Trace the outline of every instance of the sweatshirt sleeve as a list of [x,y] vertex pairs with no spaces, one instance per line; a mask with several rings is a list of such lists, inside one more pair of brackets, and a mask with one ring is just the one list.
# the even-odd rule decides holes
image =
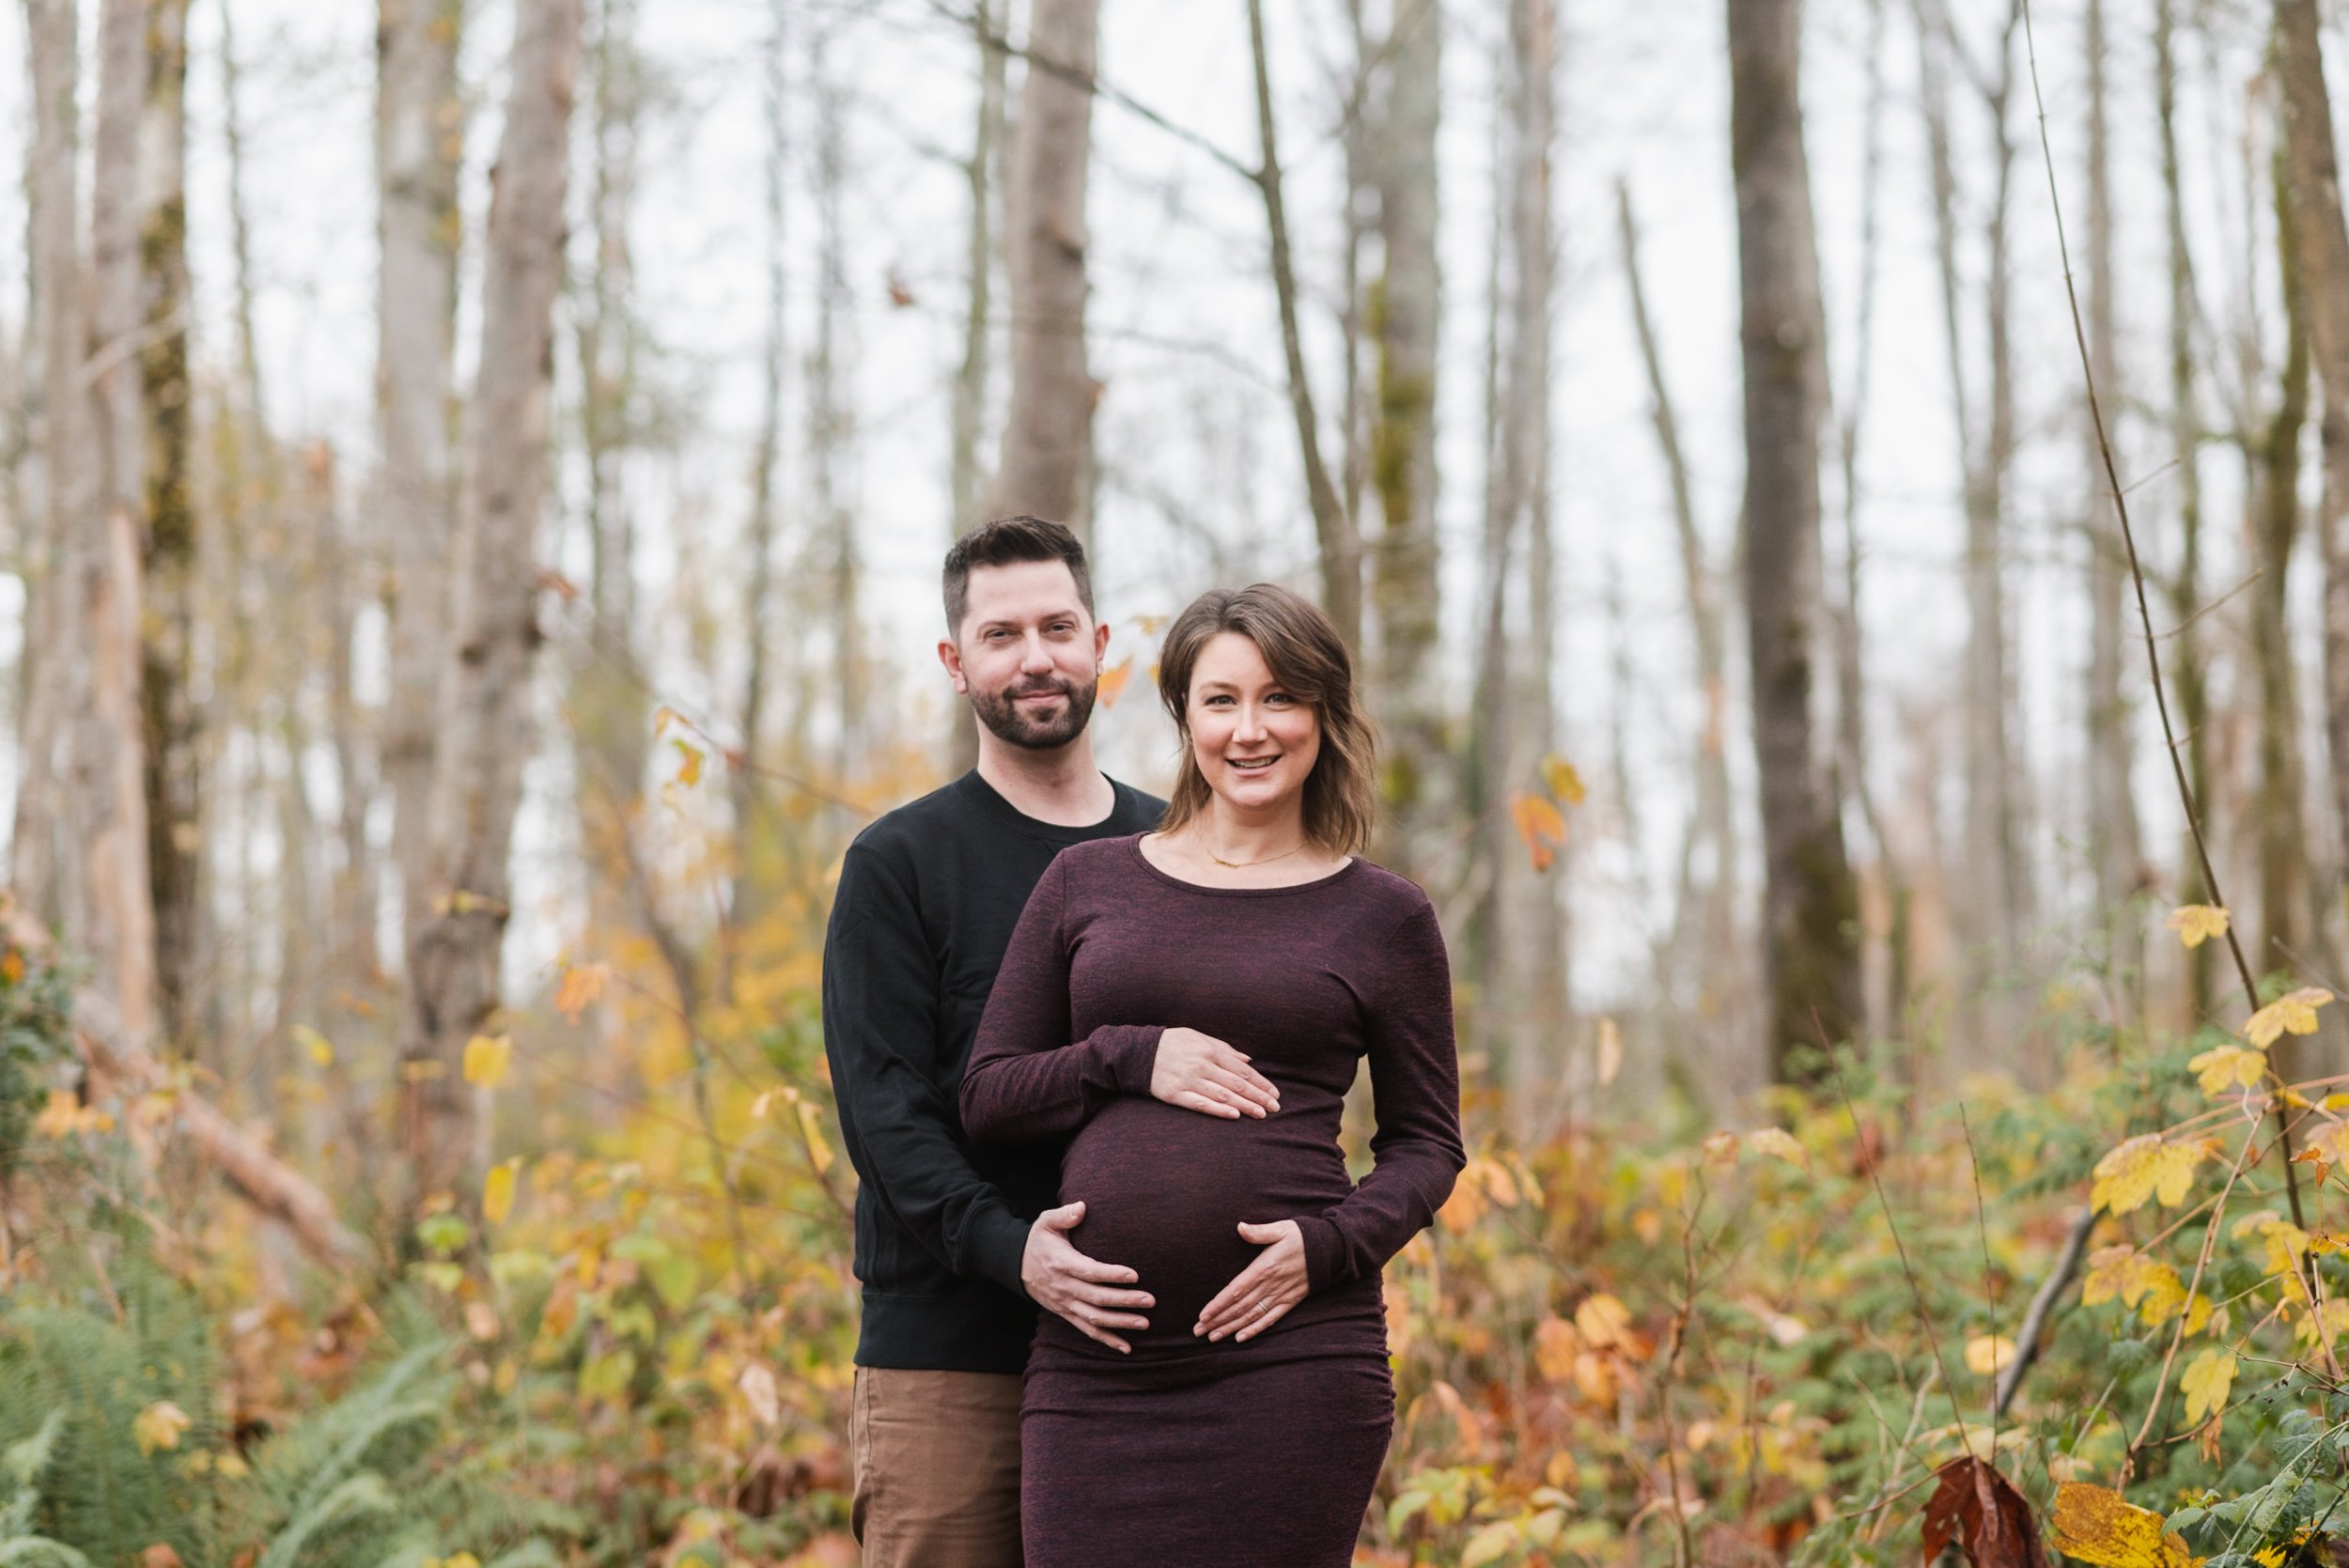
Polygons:
[[974,1141],[1009,1144],[1066,1136],[1081,1126],[1100,1105],[1122,1094],[1148,1095],[1160,1026],[1102,1026],[1081,1042],[1069,1044],[1072,1024],[1069,987],[1072,952],[1063,927],[1068,892],[1066,856],[1050,865],[1023,910],[988,999],[959,1093],[963,1124]]
[[1310,1290],[1316,1292],[1375,1274],[1435,1217],[1466,1160],[1458,1119],[1458,1079],[1448,958],[1433,908],[1423,902],[1395,928],[1378,960],[1379,982],[1370,1001],[1368,1059],[1377,1130],[1371,1141],[1375,1166],[1348,1197],[1316,1216],[1299,1217]]
[[851,846],[842,868],[824,950],[821,992],[826,1049],[847,1148],[860,1179],[905,1231],[957,1276],[988,1279],[1024,1296],[1020,1273],[1029,1225],[973,1167],[957,1130],[955,1102],[928,1062],[938,1024],[936,964],[924,939],[918,909],[909,891],[872,850]]

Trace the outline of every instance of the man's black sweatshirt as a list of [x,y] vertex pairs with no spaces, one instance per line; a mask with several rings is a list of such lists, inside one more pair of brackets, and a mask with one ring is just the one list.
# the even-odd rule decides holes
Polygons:
[[1143,832],[1157,826],[1165,803],[1116,781],[1111,815],[1092,826],[1066,828],[1026,817],[974,771],[876,820],[854,842],[845,857],[828,929],[822,972],[822,1020],[846,1149],[861,1179],[855,1208],[854,1269],[863,1287],[859,1366],[1018,1374],[1025,1361],[1036,1312],[1020,1288],[1020,1266],[1029,1227],[1058,1189],[1060,1148],[974,1149],[965,1138],[957,1111],[960,1079],[988,995],[1022,908],[1054,855],[1075,842]]

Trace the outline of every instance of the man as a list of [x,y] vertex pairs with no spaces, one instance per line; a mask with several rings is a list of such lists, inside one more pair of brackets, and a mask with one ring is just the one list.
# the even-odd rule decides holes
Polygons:
[[1096,622],[1084,551],[1065,526],[1024,517],[986,523],[958,540],[946,556],[943,583],[948,636],[937,648],[957,692],[969,697],[980,724],[977,768],[948,785],[881,817],[858,837],[844,861],[823,956],[822,1019],[846,1148],[859,1174],[854,1258],[864,1305],[852,1405],[853,1524],[867,1568],[1019,1568],[1019,1383],[1038,1304],[1112,1347],[1153,1303],[1130,1269],[1085,1257],[1066,1238],[1083,1205],[1046,1211],[1058,1184],[1058,1149],[973,1150],[956,1111],[961,1074],[1006,945],[1032,890],[1057,851],[1081,840],[1142,832],[1157,825],[1164,802],[1105,777],[1095,765],[1087,729],[1110,630]]

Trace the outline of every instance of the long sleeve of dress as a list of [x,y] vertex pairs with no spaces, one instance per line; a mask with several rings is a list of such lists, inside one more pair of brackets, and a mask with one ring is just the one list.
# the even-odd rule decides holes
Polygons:
[[859,1174],[901,1226],[943,1265],[959,1276],[992,1280],[1017,1294],[1022,1291],[1019,1269],[1030,1226],[974,1168],[956,1130],[956,1105],[921,1060],[935,1033],[936,978],[911,895],[874,855],[852,846],[844,863],[824,953],[822,1003],[828,1058],[848,1149]]
[[1317,1216],[1299,1217],[1310,1289],[1315,1292],[1375,1274],[1434,1218],[1466,1161],[1458,1119],[1458,1080],[1448,958],[1433,908],[1423,902],[1390,937],[1379,990],[1370,1001],[1368,1060],[1377,1129],[1370,1141],[1376,1165],[1348,1197]]
[[1147,1095],[1162,1027],[1105,1025],[1073,1045],[1069,992],[1071,953],[1062,925],[1066,899],[1066,862],[1056,860],[1041,879],[1022,912],[988,1002],[960,1087],[961,1116],[968,1135],[979,1142],[1014,1143],[1064,1136],[1081,1126],[1101,1104],[1123,1094]]

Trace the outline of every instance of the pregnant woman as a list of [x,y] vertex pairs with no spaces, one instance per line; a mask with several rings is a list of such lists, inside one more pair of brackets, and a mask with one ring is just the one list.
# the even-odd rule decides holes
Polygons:
[[[1183,737],[1181,771],[1159,832],[1077,845],[1053,861],[1026,907],[988,1002],[960,1091],[965,1127],[981,1142],[1066,1139],[1059,1201],[1086,1205],[1075,1237],[1088,1253],[1131,1265],[1154,1301],[1147,1317],[1107,1313],[1084,1331],[1045,1317],[1026,1371],[1022,1421],[1022,1531],[1029,1568],[1096,1568],[1114,1562],[1312,1568],[1346,1565],[1389,1445],[1393,1414],[1380,1281],[1382,1265],[1434,1218],[1463,1162],[1448,964],[1434,912],[1420,888],[1361,859],[1375,801],[1369,726],[1356,705],[1347,649],[1321,611],[1282,588],[1263,584],[1203,595],[1171,627],[1160,657],[1160,693]],[[1343,1098],[1366,1057],[1375,1097],[1374,1170],[1354,1185],[1337,1145]]]

